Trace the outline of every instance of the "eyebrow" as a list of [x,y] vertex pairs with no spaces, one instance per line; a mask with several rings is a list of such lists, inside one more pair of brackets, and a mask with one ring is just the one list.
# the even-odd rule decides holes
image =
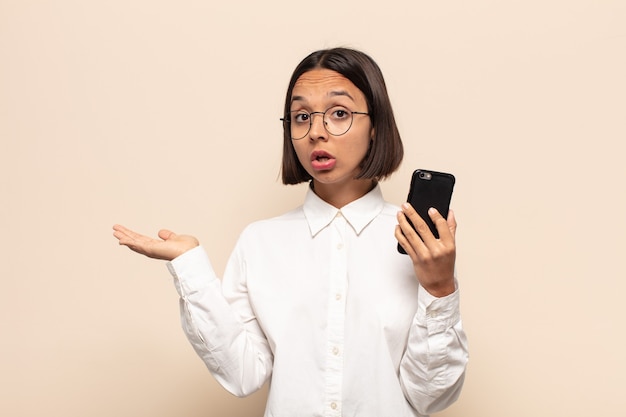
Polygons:
[[[333,91],[329,91],[328,96],[333,97],[341,96],[345,96],[349,98],[354,102],[355,101],[354,99],[347,91],[343,90],[337,90]],[[291,102],[300,101],[306,101],[306,99],[302,96],[292,96],[292,98]]]

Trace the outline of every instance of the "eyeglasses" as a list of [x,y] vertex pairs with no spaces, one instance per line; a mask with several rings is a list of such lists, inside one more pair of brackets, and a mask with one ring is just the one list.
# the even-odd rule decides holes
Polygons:
[[288,113],[287,117],[279,119],[285,124],[285,128],[289,125],[292,140],[298,140],[304,138],[310,131],[313,121],[313,115],[318,114],[323,115],[323,126],[328,133],[334,136],[340,136],[348,132],[352,125],[353,121],[354,115],[370,115],[366,112],[351,111],[341,106],[334,106],[322,112],[309,112],[302,110],[292,111]]

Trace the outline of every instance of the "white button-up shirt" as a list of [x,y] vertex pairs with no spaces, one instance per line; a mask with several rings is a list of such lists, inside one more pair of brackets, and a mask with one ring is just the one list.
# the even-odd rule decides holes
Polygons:
[[243,232],[228,263],[222,280],[218,279],[203,249],[198,247],[167,263],[180,296],[183,327],[191,343],[216,379],[232,394],[243,396],[255,391],[271,378],[265,417],[329,416],[358,417],[398,417],[423,415],[443,409],[457,399],[462,385],[468,356],[466,338],[461,326],[458,291],[444,298],[435,298],[420,287],[409,257],[397,253],[394,232],[398,208],[385,202],[378,185],[370,193],[340,209],[327,204],[309,189],[303,206],[281,216],[251,224]]

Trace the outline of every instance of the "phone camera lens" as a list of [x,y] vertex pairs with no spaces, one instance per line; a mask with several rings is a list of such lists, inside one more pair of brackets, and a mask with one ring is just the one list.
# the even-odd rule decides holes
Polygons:
[[432,174],[429,172],[420,172],[419,174],[419,178],[425,180],[430,180],[432,178]]

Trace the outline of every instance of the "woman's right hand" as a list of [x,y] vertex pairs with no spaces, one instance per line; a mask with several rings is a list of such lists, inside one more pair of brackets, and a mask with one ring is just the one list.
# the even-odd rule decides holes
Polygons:
[[168,230],[159,230],[158,235],[159,239],[152,238],[137,233],[120,225],[113,225],[114,237],[118,239],[120,245],[126,246],[135,252],[139,253],[151,258],[170,261],[191,249],[198,246],[199,242],[195,237],[187,235],[178,235]]

